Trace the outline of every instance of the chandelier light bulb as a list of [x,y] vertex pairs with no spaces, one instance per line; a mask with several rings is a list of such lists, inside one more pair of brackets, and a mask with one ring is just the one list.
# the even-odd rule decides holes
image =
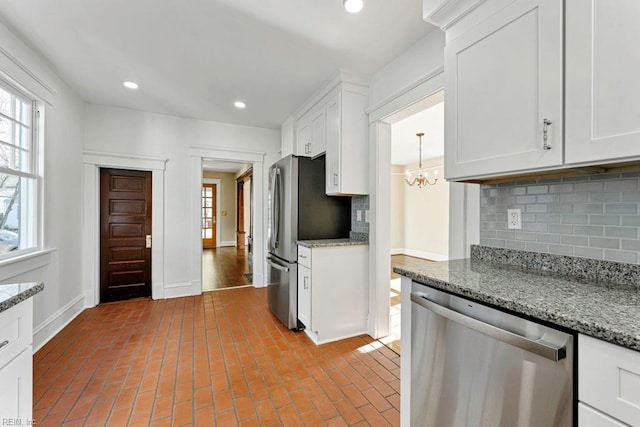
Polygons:
[[364,4],[364,0],[344,0],[343,4],[346,11],[354,14],[360,12],[363,8]]

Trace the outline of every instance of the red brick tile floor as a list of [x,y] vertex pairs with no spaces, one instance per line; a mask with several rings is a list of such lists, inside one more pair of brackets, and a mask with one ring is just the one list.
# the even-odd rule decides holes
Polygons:
[[266,304],[266,289],[244,288],[206,293],[200,296],[158,301],[140,300],[106,304],[84,311],[34,355],[34,417],[41,426],[100,426],[104,425],[203,426],[290,426],[399,425],[400,360],[398,355],[370,337],[362,336],[316,347],[304,334],[287,331],[270,312]]

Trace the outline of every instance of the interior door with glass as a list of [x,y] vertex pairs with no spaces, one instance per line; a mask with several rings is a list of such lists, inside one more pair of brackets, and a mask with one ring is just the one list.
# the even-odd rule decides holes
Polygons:
[[211,184],[205,183],[202,187],[202,242],[203,248],[211,248],[216,247],[216,184]]

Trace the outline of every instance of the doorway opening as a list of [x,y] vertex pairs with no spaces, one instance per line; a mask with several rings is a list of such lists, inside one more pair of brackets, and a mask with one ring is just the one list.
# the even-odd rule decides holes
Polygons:
[[[388,249],[392,268],[396,266],[419,265],[424,263],[447,260],[449,256],[449,185],[444,179],[444,92],[440,91],[394,114],[386,120],[391,126],[391,169],[390,198],[391,202],[390,223],[390,245]],[[401,338],[400,329],[401,307],[401,295],[400,276],[391,271],[389,279],[389,302],[390,306],[389,335],[380,340],[399,355]],[[420,182],[419,175],[426,177],[426,181]]]
[[209,291],[234,288],[252,285],[252,258],[247,241],[252,240],[251,223],[252,200],[250,183],[252,174],[251,163],[203,159],[202,164],[201,215],[202,259],[202,291]]

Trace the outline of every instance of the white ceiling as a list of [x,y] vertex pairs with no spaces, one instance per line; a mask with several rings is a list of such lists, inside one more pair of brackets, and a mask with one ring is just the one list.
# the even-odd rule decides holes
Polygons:
[[202,166],[203,170],[215,172],[236,173],[240,171],[246,163],[237,162],[229,161],[224,161],[208,159],[202,159]]
[[[238,124],[275,128],[339,69],[366,74],[371,74],[428,33],[434,27],[422,22],[422,0],[365,0],[365,10],[355,15],[345,12],[340,0],[66,0],[0,0],[0,17],[48,59],[60,75],[88,102]],[[121,84],[128,79],[141,85],[137,91],[126,90]],[[237,111],[231,104],[236,100],[244,100],[248,107]]]
[[392,141],[391,147],[392,155],[392,165],[407,165],[419,162],[419,139],[415,134],[419,132],[423,132],[422,143],[422,160],[444,156],[444,104],[442,100],[442,93],[439,93],[438,99],[434,99],[436,103],[423,110],[401,120],[391,125]]

